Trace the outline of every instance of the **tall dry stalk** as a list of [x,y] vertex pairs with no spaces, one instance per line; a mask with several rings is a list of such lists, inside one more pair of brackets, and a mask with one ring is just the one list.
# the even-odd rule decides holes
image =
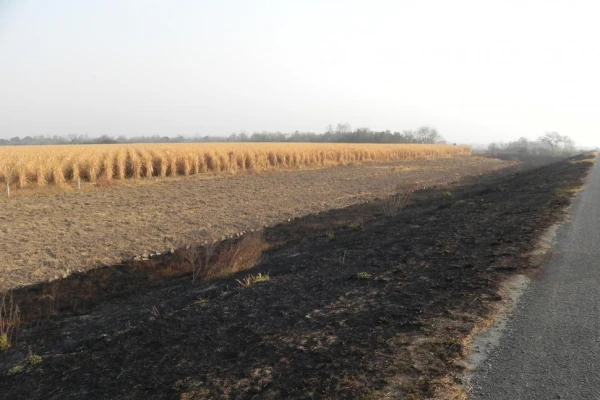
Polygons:
[[163,152],[162,152],[158,155],[159,165],[159,176],[162,177],[166,177],[167,175],[169,164],[167,155]]
[[88,181],[93,183],[97,181],[99,174],[101,163],[100,159],[97,154],[88,153],[90,154],[86,156],[87,160],[86,165],[86,175]]
[[125,149],[120,148],[117,152],[115,156],[114,163],[116,175],[115,175],[117,179],[121,180],[126,179],[127,175],[127,157]]
[[28,186],[29,181],[28,177],[28,173],[27,166],[23,164],[18,164],[16,168],[16,172],[17,184],[19,188],[23,188]]
[[127,153],[129,176],[134,179],[140,179],[142,176],[142,163],[140,158],[138,155],[136,149],[130,148]]
[[61,186],[65,185],[66,181],[64,174],[64,168],[63,170],[64,160],[65,156],[61,156],[52,166],[51,164],[51,170],[52,182],[54,185]]
[[178,169],[178,171],[180,175],[189,176],[192,170],[192,166],[190,162],[190,159],[186,156],[177,159]]
[[153,155],[147,150],[143,149],[139,151],[138,151],[142,164],[143,171],[143,175],[147,178],[151,178],[155,174],[154,167],[154,162]]
[[78,160],[74,159],[70,159],[69,162],[70,165],[69,170],[70,171],[69,175],[71,182],[77,182],[80,178],[81,177]]
[[0,165],[0,177],[1,181],[5,183],[7,195],[10,197],[11,184],[12,185],[17,175],[14,163],[9,161],[5,161],[4,163]]
[[165,156],[167,156],[168,164],[168,176],[172,177],[177,176],[177,158],[174,154],[170,153],[169,153]]
[[46,186],[47,182],[46,172],[47,168],[47,161],[42,159],[38,159],[34,168],[35,170],[35,179],[37,186],[42,187],[42,186]]
[[247,171],[255,171],[256,167],[255,163],[254,156],[248,152],[245,152],[243,157],[244,167],[243,169]]
[[101,170],[102,168],[102,178],[107,182],[109,182],[113,180],[114,174],[114,155],[108,152],[103,155]]
[[207,166],[207,171],[212,172],[218,172],[220,169],[220,165],[218,157],[211,153],[205,153],[204,158],[205,156],[205,162]]
[[230,171],[229,160],[229,159],[227,155],[220,152],[218,154],[220,169],[218,172]]
[[0,351],[4,351],[8,349],[13,342],[17,339],[18,330],[20,326],[20,311],[18,305],[13,302],[12,293],[3,292],[5,293],[0,294]]
[[197,154],[191,153],[189,154],[188,155],[189,161],[191,168],[191,174],[195,175],[200,173],[200,169],[199,158]]

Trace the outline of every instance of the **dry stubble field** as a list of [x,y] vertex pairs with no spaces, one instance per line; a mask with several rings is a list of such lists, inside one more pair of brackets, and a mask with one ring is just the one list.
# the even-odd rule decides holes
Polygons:
[[188,235],[200,240],[208,240],[292,218],[358,203],[391,194],[398,185],[408,185],[417,182],[423,187],[455,181],[463,177],[479,175],[510,166],[513,162],[472,156],[423,160],[398,161],[391,163],[292,171],[269,172],[258,174],[219,175],[210,174],[173,178],[143,180],[136,184],[118,185],[102,189],[43,196],[17,197],[0,201],[0,290],[54,278],[68,271],[87,269],[99,264],[110,264],[132,256],[175,247]]

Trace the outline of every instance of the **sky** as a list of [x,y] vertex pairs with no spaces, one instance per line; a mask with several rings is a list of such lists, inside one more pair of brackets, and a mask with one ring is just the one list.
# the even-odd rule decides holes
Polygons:
[[600,26],[597,22],[600,6],[595,1],[513,0],[496,1],[486,0],[387,0],[161,1],[141,0],[65,1],[0,0],[0,137],[83,134],[93,136],[182,135],[223,136],[242,131],[323,132],[328,124],[348,123],[354,128],[400,131],[427,125],[435,128],[450,142],[473,144],[515,140],[522,136],[532,140],[552,130],[569,136],[582,146],[600,146]]

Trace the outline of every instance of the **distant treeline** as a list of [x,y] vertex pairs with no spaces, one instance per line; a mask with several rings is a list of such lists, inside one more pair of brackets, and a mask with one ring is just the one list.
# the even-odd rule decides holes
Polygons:
[[414,131],[410,130],[406,130],[402,132],[380,131],[373,131],[368,128],[360,128],[353,131],[348,124],[339,124],[335,129],[331,126],[328,127],[326,132],[321,134],[299,132],[297,131],[291,134],[286,134],[279,132],[256,132],[250,135],[243,132],[238,134],[234,133],[227,138],[227,141],[238,142],[289,142],[342,143],[406,143],[429,144],[440,144],[445,142],[443,138],[435,129],[425,126]]
[[128,138],[123,136],[115,137],[104,135],[94,138],[84,135],[52,136],[28,136],[21,138],[17,136],[10,139],[0,139],[0,145],[58,145],[81,144],[110,144],[133,143],[191,143],[214,142],[293,142],[316,143],[399,143],[438,144],[445,143],[444,139],[435,129],[425,126],[413,131],[408,129],[402,132],[380,131],[373,131],[368,128],[361,128],[352,130],[348,124],[338,124],[336,128],[328,126],[325,133],[297,132],[292,133],[272,132],[257,132],[250,134],[244,132],[234,133],[227,137],[201,136],[185,137],[180,135],[175,137],[161,136],[140,136]]
[[556,132],[549,132],[534,141],[523,138],[513,142],[505,143],[492,143],[488,148],[488,152],[492,154],[509,154],[532,155],[553,155],[557,156],[564,155],[570,155],[577,152],[574,141],[569,137],[565,135],[561,135]]

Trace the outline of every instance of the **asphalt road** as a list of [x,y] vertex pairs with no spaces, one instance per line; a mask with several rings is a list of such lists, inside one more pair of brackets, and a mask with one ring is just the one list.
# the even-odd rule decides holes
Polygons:
[[571,210],[571,220],[560,229],[551,259],[545,267],[542,276],[534,282],[524,295],[498,346],[478,369],[473,380],[473,399],[517,400],[522,399],[600,399],[600,163],[598,163],[591,174],[586,188],[575,201]]

